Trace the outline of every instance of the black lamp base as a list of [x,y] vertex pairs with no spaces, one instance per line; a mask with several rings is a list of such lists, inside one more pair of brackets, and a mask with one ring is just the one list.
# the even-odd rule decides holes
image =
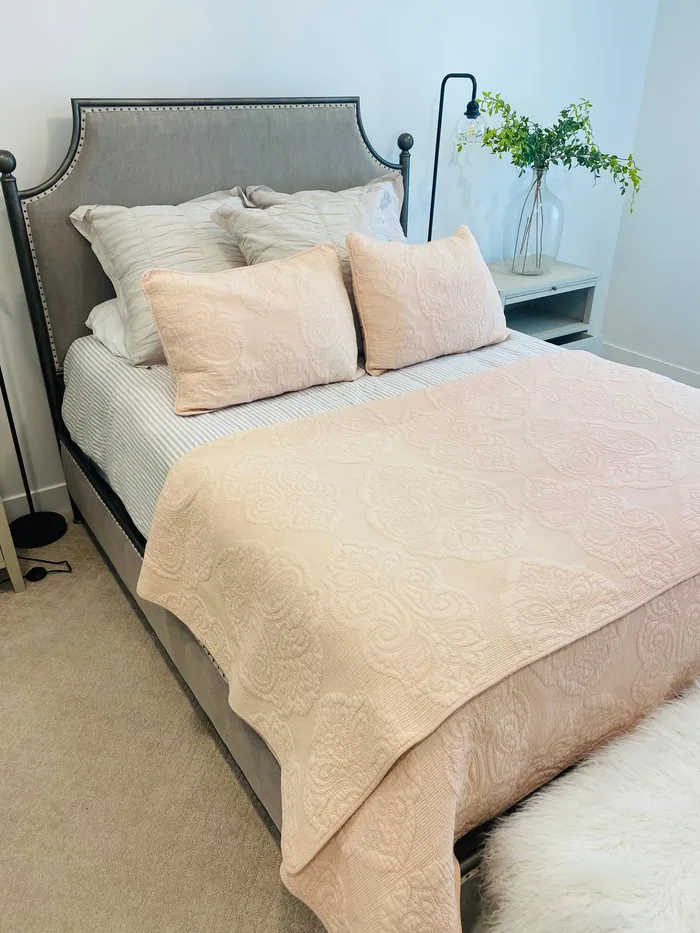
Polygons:
[[15,547],[21,549],[28,549],[42,547],[60,539],[67,532],[67,522],[63,516],[56,512],[41,511],[27,514],[11,522],[10,529]]

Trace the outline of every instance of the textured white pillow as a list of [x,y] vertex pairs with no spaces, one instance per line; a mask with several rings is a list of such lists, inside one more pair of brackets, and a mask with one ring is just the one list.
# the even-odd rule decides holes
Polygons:
[[260,186],[247,188],[246,195],[248,201],[262,210],[241,210],[239,198],[232,198],[219,205],[212,215],[212,220],[227,230],[238,245],[248,264],[283,259],[322,244],[333,243],[339,250],[346,286],[352,298],[352,282],[345,240],[349,233],[361,233],[383,242],[405,242],[405,237],[399,220],[403,194],[402,175],[394,173],[377,179],[366,185],[339,192],[317,191],[304,191],[289,195]]
[[115,289],[124,329],[125,356],[131,363],[146,365],[165,361],[161,342],[140,284],[142,274],[155,267],[186,272],[217,272],[244,265],[245,260],[236,244],[211,219],[212,212],[220,204],[227,203],[229,211],[244,210],[245,206],[237,188],[213,193],[176,206],[166,205],[127,207],[102,205],[80,206],[70,216],[72,223],[88,241]]
[[86,321],[86,326],[92,331],[94,336],[114,355],[127,359],[124,328],[122,318],[119,311],[119,302],[115,297],[94,307]]
[[297,202],[312,202],[318,204],[322,204],[330,199],[336,199],[349,200],[366,197],[368,193],[378,188],[387,192],[391,196],[393,203],[393,214],[395,222],[400,225],[400,214],[404,192],[402,175],[398,172],[391,172],[379,177],[364,185],[337,192],[316,189],[300,191],[292,194],[280,192],[263,185],[247,187],[245,193],[246,202],[251,206],[264,209],[272,206]]

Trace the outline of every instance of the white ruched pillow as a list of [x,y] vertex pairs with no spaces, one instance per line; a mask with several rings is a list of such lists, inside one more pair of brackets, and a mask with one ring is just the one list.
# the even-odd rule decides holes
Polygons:
[[218,205],[227,202],[230,210],[245,208],[238,189],[217,192],[177,205],[138,206],[130,208],[108,205],[80,206],[69,216],[75,227],[91,244],[93,250],[114,287],[123,324],[126,358],[133,364],[145,365],[165,362],[163,348],[140,283],[142,274],[151,268],[164,268],[186,272],[216,272],[245,265],[245,259],[235,243],[210,217]]

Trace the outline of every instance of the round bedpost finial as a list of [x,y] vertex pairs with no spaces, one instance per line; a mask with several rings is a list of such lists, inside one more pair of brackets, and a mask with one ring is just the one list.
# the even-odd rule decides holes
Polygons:
[[413,147],[414,143],[414,139],[412,135],[408,133],[402,133],[398,138],[398,145],[402,152],[407,152]]
[[11,174],[14,170],[16,166],[16,160],[13,154],[6,150],[0,150],[0,172],[4,175]]

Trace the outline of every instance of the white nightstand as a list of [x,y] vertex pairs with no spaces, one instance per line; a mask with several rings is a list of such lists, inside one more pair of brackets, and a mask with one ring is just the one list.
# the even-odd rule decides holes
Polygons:
[[588,268],[557,261],[549,272],[536,276],[525,276],[511,273],[503,262],[488,264],[503,302],[508,327],[556,344],[566,344],[589,338],[588,327],[598,273]]
[[19,592],[25,590],[25,583],[20,568],[2,500],[0,498],[0,569],[6,568],[15,591]]

